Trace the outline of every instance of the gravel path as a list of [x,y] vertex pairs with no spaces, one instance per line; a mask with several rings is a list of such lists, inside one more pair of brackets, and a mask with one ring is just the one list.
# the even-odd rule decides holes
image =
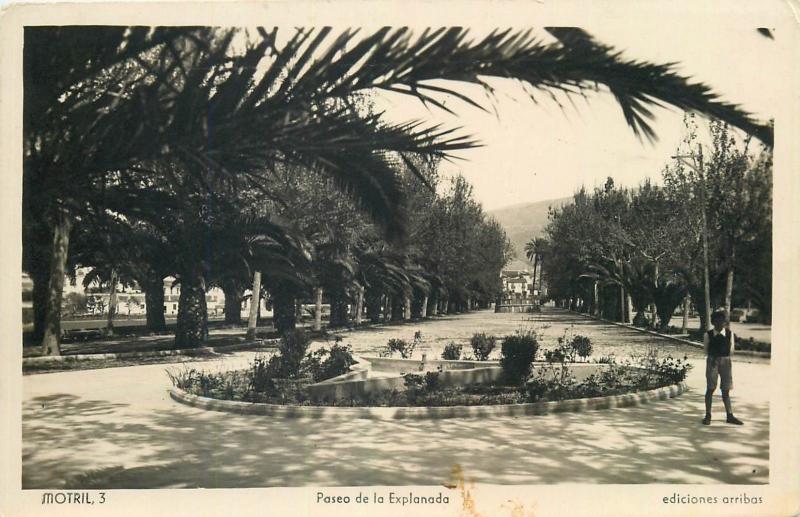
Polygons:
[[[418,328],[432,350],[452,339],[467,340],[473,332],[482,331],[499,335],[511,333],[521,325],[538,325],[545,345],[573,324],[574,332],[590,336],[596,344],[596,355],[641,353],[649,345],[689,358],[695,367],[687,382],[693,389],[678,398],[633,408],[532,417],[414,421],[350,421],[294,420],[210,412],[181,405],[169,399],[165,364],[36,375],[23,377],[23,488],[119,488],[407,485],[440,485],[451,482],[454,466],[460,466],[467,481],[498,484],[599,483],[704,483],[761,484],[769,481],[769,362],[761,360],[738,358],[734,368],[735,389],[733,399],[737,415],[747,423],[742,427],[728,426],[718,420],[723,413],[720,399],[715,399],[716,419],[709,428],[701,425],[703,384],[702,359],[694,349],[559,311],[535,315],[516,315],[481,312],[423,323],[376,329],[344,336],[360,353],[383,346],[389,337],[411,338]],[[200,367],[230,369],[244,366],[255,354],[241,351]]]

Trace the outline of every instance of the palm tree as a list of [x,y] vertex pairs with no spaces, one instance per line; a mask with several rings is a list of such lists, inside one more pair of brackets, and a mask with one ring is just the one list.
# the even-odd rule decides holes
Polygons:
[[536,283],[536,279],[539,256],[536,249],[535,239],[532,239],[526,243],[525,248],[525,255],[529,262],[533,262],[534,269],[533,270],[533,285],[535,289]]
[[[587,270],[581,277],[599,281],[605,285],[615,285],[629,294],[631,302],[636,313],[633,323],[638,325],[647,322],[643,312],[652,301],[652,265],[640,259],[624,261],[618,260],[600,259],[588,265]],[[620,321],[625,322],[624,303],[619,303]]]
[[[402,194],[387,152],[395,152],[408,164],[408,153],[443,155],[478,144],[451,129],[425,125],[418,121],[388,125],[379,114],[362,115],[353,104],[354,95],[374,89],[402,93],[449,111],[438,97],[447,93],[475,107],[486,108],[456,89],[432,81],[440,79],[483,85],[491,93],[488,77],[516,78],[531,88],[578,93],[605,84],[619,103],[627,123],[638,134],[653,139],[648,106],[664,103],[716,117],[772,143],[772,128],[759,124],[737,107],[720,101],[708,87],[676,74],[671,66],[627,60],[578,29],[549,29],[560,41],[545,45],[528,31],[496,31],[475,41],[463,27],[427,30],[415,37],[408,28],[384,28],[360,37],[358,30],[299,29],[278,49],[278,30],[259,29],[241,54],[234,51],[237,29],[160,29],[156,32],[95,29],[65,30],[40,28],[25,30],[25,81],[31,95],[26,95],[25,118],[27,206],[46,206],[43,218],[26,211],[33,242],[46,243],[51,233],[46,333],[43,341],[48,353],[58,353],[58,318],[70,230],[84,205],[96,192],[96,179],[116,170],[122,181],[136,179],[136,164],[145,160],[167,158],[183,162],[186,171],[205,182],[236,180],[267,190],[269,182],[264,172],[277,162],[297,163],[329,176],[358,199],[361,207],[383,226],[389,238],[402,236]],[[196,268],[181,280],[193,279],[187,291],[199,296]],[[33,281],[48,278],[44,273]]]
[[[544,259],[548,249],[548,243],[546,239],[539,237],[530,240],[525,246],[525,250],[526,258],[534,263],[533,288],[537,290],[540,294],[539,295],[541,298],[541,294],[543,282]],[[537,289],[537,265],[539,272],[539,285]]]

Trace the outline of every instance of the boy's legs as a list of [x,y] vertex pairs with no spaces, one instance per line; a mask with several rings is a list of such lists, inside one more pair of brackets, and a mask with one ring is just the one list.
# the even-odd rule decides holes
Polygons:
[[732,388],[732,367],[730,357],[725,357],[720,359],[718,368],[720,377],[720,384],[723,402],[726,410],[727,415],[726,422],[737,425],[741,425],[744,423],[733,415],[732,406],[730,399],[730,391]]
[[730,390],[722,389],[721,390],[722,398],[723,402],[726,412],[728,415],[732,415],[732,411],[730,397]]
[[714,390],[712,389],[707,389],[705,393],[705,406],[706,412],[704,413],[708,416],[712,415],[711,414],[712,402],[713,398],[713,394]]
[[718,366],[718,358],[708,356],[706,364],[706,373],[707,387],[705,395],[705,416],[702,422],[705,425],[709,425],[711,420],[711,412],[713,396],[713,393],[716,389],[717,385],[717,378],[719,377]]

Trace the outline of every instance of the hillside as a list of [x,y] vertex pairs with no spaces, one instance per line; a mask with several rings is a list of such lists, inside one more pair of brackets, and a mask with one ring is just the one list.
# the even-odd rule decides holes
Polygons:
[[542,235],[548,221],[548,207],[559,207],[572,201],[572,197],[547,200],[537,202],[517,204],[487,212],[492,216],[502,225],[511,241],[517,257],[508,263],[507,269],[531,269],[532,265],[526,260],[524,250],[525,244],[531,239]]

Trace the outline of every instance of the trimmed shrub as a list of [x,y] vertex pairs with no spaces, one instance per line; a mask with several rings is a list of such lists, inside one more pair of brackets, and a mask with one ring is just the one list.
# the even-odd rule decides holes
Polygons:
[[261,393],[274,389],[274,384],[271,380],[275,374],[276,356],[274,356],[268,361],[261,356],[257,356],[250,365],[246,375],[248,379],[248,392]]
[[545,356],[545,360],[549,363],[563,363],[567,361],[569,355],[567,347],[562,346],[557,347],[557,348],[549,350],[545,350],[544,354]]
[[299,375],[302,363],[310,344],[310,340],[306,333],[301,329],[296,329],[285,332],[278,345],[279,354],[270,359],[269,368],[274,377],[289,378],[296,377]]
[[573,338],[570,344],[575,354],[585,360],[592,354],[593,349],[590,338],[585,336],[577,335],[573,337]]
[[506,384],[513,385],[518,385],[523,383],[527,379],[531,372],[532,364],[535,358],[538,348],[538,342],[535,334],[528,332],[507,336],[503,341],[501,347],[501,358],[500,363],[503,370],[503,379]]
[[426,372],[425,377],[425,386],[428,391],[436,390],[439,386],[439,371],[431,372]]
[[489,356],[496,346],[496,338],[493,336],[488,336],[484,333],[475,333],[470,340],[470,344],[472,348],[476,360],[483,361],[488,360]]
[[424,377],[420,374],[407,373],[403,376],[405,388],[408,390],[419,389],[423,387],[424,381]]
[[303,370],[309,372],[315,382],[320,382],[347,373],[355,362],[352,353],[352,348],[348,345],[344,346],[337,343],[333,345],[330,349],[320,349],[306,357],[303,366]]
[[446,345],[442,353],[441,358],[445,360],[458,360],[461,358],[462,346],[453,342]]
[[410,344],[404,340],[400,339],[390,339],[387,343],[386,347],[383,351],[379,352],[379,356],[384,357],[389,357],[393,356],[395,352],[399,353],[403,359],[408,359],[412,356],[415,349],[422,341],[422,336],[420,331],[416,331],[413,340]]

